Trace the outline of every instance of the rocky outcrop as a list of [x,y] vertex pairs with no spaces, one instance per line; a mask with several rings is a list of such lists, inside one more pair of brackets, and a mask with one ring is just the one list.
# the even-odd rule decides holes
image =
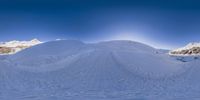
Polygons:
[[33,46],[39,44],[43,42],[41,42],[37,39],[34,39],[30,41],[19,41],[13,40],[15,41],[4,42],[0,43],[0,55],[14,54],[20,51]]
[[193,47],[193,48],[185,50],[177,51],[173,51],[169,53],[173,54],[180,54],[187,55],[196,54],[200,54],[200,47]]
[[200,43],[191,43],[186,46],[185,47],[170,51],[169,54],[172,55],[200,55]]
[[0,47],[0,54],[7,54],[13,51],[13,49],[9,47]]

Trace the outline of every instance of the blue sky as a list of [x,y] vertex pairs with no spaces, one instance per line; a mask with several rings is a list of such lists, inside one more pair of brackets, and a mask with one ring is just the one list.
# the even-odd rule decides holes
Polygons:
[[200,2],[192,0],[47,0],[0,0],[0,41],[6,41],[15,39],[18,40],[28,40],[34,38],[38,38],[44,41],[59,39],[75,39],[84,41],[89,42],[95,42],[99,41],[121,39],[125,39],[142,42],[153,46],[159,48],[174,48],[182,46],[190,42],[200,42]]

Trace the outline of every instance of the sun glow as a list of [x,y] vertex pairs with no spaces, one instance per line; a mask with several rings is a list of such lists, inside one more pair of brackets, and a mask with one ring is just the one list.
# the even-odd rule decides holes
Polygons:
[[139,34],[135,32],[121,32],[117,34],[112,36],[111,38],[110,36],[110,40],[128,40],[140,42],[145,43],[147,39]]
[[169,48],[171,47],[164,46],[157,42],[147,37],[143,36],[143,35],[136,32],[119,32],[118,34],[114,35],[107,39],[108,40],[129,40],[138,42],[146,44],[156,48],[162,49],[160,48],[164,49]]
[[128,33],[121,33],[123,34],[119,34],[112,37],[113,40],[131,40],[136,41],[136,36],[132,34]]

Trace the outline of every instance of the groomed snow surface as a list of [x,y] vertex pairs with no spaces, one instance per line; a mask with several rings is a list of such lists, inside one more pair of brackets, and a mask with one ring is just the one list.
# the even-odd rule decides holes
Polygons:
[[74,40],[61,40],[59,41],[53,41],[37,45],[20,52],[14,55],[4,56],[0,56],[0,100],[172,100],[176,99],[181,100],[196,100],[200,99],[200,61],[198,57],[191,56],[189,57],[172,57],[168,55],[168,53],[163,50],[158,50],[144,44],[131,41],[113,41],[88,44]]

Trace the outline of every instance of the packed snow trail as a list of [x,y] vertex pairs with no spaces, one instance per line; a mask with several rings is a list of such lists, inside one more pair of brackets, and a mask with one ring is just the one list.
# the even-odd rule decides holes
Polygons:
[[144,44],[130,41],[113,41],[90,44],[86,44],[79,41],[71,40],[63,40],[61,41],[54,41],[41,44],[25,50],[14,55],[2,57],[0,57],[0,99],[3,100],[73,100],[115,100],[138,99],[173,99],[175,98],[184,99],[200,98],[200,85],[199,70],[200,60],[192,57],[189,58],[185,57],[180,60],[176,57],[172,57],[158,50]]

